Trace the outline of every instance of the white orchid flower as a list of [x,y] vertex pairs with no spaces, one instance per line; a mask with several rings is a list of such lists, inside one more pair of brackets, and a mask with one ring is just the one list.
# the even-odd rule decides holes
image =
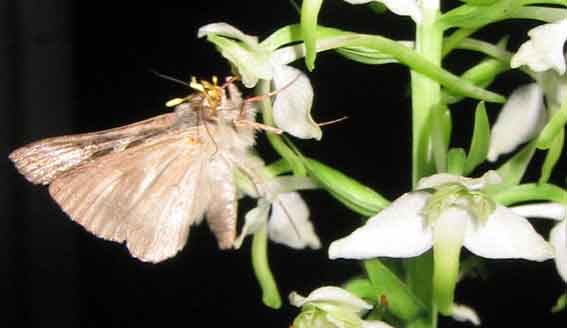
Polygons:
[[367,313],[372,307],[372,305],[340,287],[326,286],[315,290],[305,297],[293,292],[289,296],[290,303],[295,306],[303,308],[301,312],[294,321],[293,327],[300,328],[320,327],[325,328],[391,328],[393,327],[381,321],[377,321],[363,320],[361,317]]
[[421,179],[418,184],[417,191],[404,194],[348,236],[333,242],[328,250],[330,259],[341,258],[364,259],[379,257],[399,257],[403,258],[419,256],[433,247],[434,265],[434,298],[440,312],[445,315],[455,316],[453,300],[459,269],[459,257],[462,245],[477,256],[494,259],[517,258],[538,261],[543,261],[554,257],[554,249],[534,229],[526,218],[516,214],[511,210],[495,203],[481,190],[488,185],[500,183],[502,179],[493,171],[489,171],[480,178],[475,179],[446,174],[439,174]]
[[553,71],[547,71],[537,74],[535,77],[538,83],[532,83],[520,86],[514,90],[501,110],[494,125],[491,130],[490,144],[487,159],[492,162],[497,160],[500,155],[510,153],[520,145],[538,136],[549,120],[550,117],[560,109],[562,104],[567,100],[567,75],[560,75]]
[[[319,249],[321,245],[320,241],[309,218],[309,210],[306,203],[297,192],[279,192],[276,190],[282,186],[272,189],[274,193],[273,199],[261,198],[258,201],[258,205],[245,215],[245,223],[239,236],[235,241],[234,247],[239,248],[246,236],[254,233],[267,224],[269,238],[273,241],[290,247],[296,249],[302,249],[308,247],[315,249]],[[275,178],[271,181],[277,181],[277,184],[282,184],[282,178]],[[284,177],[283,181],[287,181]]]
[[523,65],[527,65],[532,70],[538,72],[542,72],[552,68],[558,73],[562,75],[565,73],[566,69],[565,59],[563,49],[564,45],[567,40],[567,18],[559,21],[538,26],[532,29],[528,32],[529,40],[522,44],[518,51],[511,59],[511,67],[516,68]]
[[540,204],[532,204],[513,207],[511,208],[516,214],[527,217],[544,218],[554,220],[558,222],[551,231],[549,240],[551,244],[555,249],[555,263],[559,274],[566,283],[567,281],[567,227],[566,208],[564,205],[556,203],[542,203]]
[[224,57],[228,59],[236,69],[244,85],[249,88],[254,87],[260,79],[272,81],[277,92],[273,105],[273,114],[275,124],[284,131],[296,137],[306,139],[313,138],[319,140],[322,135],[321,129],[313,120],[310,113],[313,100],[313,89],[307,76],[299,70],[287,65],[300,57],[295,56],[289,57],[289,52],[284,53],[285,59],[281,57],[280,52],[263,46],[259,43],[257,37],[248,35],[226,23],[213,23],[201,27],[198,32],[198,37],[206,37],[218,47]]
[[382,3],[392,12],[398,15],[406,16],[410,16],[415,22],[419,24],[421,22],[422,16],[421,12],[416,0],[344,0],[351,4],[366,4],[374,1]]
[[491,130],[490,144],[487,158],[490,161],[496,161],[500,155],[509,153],[514,150],[521,144],[527,142],[539,134],[547,122],[548,117],[544,103],[543,90],[537,83],[531,83],[520,87],[514,90],[501,110],[494,125]]
[[[485,218],[478,214],[486,211],[487,203],[481,200],[475,205],[475,191],[495,182],[495,173],[491,171],[478,179],[465,178],[446,174],[440,174],[419,180],[418,189],[455,185],[462,188],[458,193],[447,193],[447,198],[438,200],[432,199],[435,194],[423,191],[406,193],[397,199],[387,208],[368,220],[366,224],[349,235],[332,243],[329,249],[329,258],[348,258],[363,259],[379,257],[412,257],[420,255],[437,243],[447,244],[451,247],[464,246],[478,256],[497,259],[506,258],[520,258],[537,261],[547,260],[553,257],[553,248],[537,233],[526,219],[503,206],[496,205],[493,211]],[[434,208],[438,208],[437,219],[431,220],[428,216]],[[470,193],[468,197],[460,196],[459,192]],[[441,206],[437,207],[433,202],[440,202]]]

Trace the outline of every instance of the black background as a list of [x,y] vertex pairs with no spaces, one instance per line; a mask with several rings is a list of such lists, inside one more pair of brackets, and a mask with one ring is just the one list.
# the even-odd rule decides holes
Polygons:
[[[278,27],[299,21],[297,14],[287,1],[186,1],[180,4],[135,1],[121,7],[116,2],[1,0],[0,5],[0,116],[1,164],[0,213],[0,299],[9,306],[0,308],[1,327],[79,327],[254,326],[287,327],[297,311],[286,304],[278,312],[263,306],[250,262],[248,241],[240,251],[220,252],[205,225],[193,229],[187,247],[174,258],[154,266],[131,258],[123,245],[97,239],[65,216],[43,188],[27,184],[5,157],[16,147],[41,138],[114,127],[163,113],[165,100],[186,94],[186,89],[149,73],[150,68],[179,78],[223,76],[230,74],[227,63],[208,42],[196,38],[197,27],[216,21],[229,22],[245,32],[264,38]],[[323,141],[298,141],[304,152],[330,164],[392,198],[407,190],[410,182],[409,74],[401,65],[367,66],[350,62],[331,52],[318,56],[316,71],[309,73],[316,93],[313,114],[317,121],[328,121],[348,114],[350,120],[324,128]],[[564,286],[551,261],[541,264],[522,261],[490,261],[487,270],[488,280],[468,280],[458,287],[456,300],[478,309],[486,327],[537,322],[539,327],[559,327],[566,314],[552,315],[548,311]],[[284,298],[293,289],[305,294],[321,285],[337,285],[360,270],[353,261],[328,261],[325,251],[329,243],[353,230],[361,220],[323,192],[306,192],[314,223],[325,246],[321,251],[297,251],[270,243],[270,261]],[[413,33],[409,19],[401,27],[393,15],[377,16],[362,7],[352,7],[340,1],[327,1],[320,17],[323,24],[364,32],[378,32],[397,39],[410,39]],[[455,145],[465,146],[471,132],[473,102],[465,102],[456,112]],[[525,77],[512,72],[499,79],[493,89],[506,94]],[[483,33],[491,42],[517,27],[527,31],[527,25],[500,25]],[[267,160],[276,158],[261,134],[258,149]],[[463,71],[463,60],[451,57],[446,64],[457,71]],[[565,171],[562,166],[552,178],[562,184]],[[442,318],[441,327],[463,326]],[[512,50],[523,37],[521,32],[512,41]],[[480,58],[461,52],[465,60]],[[545,235],[550,224],[538,226]],[[499,106],[489,105],[492,116]]]

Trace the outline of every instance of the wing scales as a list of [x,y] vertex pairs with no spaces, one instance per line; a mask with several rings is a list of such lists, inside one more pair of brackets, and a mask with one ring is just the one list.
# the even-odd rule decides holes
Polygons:
[[123,151],[131,144],[158,135],[174,125],[175,121],[175,114],[169,113],[117,128],[96,132],[49,138],[35,142],[17,149],[9,155],[19,172],[31,182],[37,184],[48,184],[55,178],[89,160],[96,159],[113,152]]
[[138,146],[134,149],[109,154],[99,159],[86,163],[55,179],[49,187],[51,195],[71,218],[99,237],[120,242],[125,241],[132,255],[144,261],[158,262],[174,255],[181,249],[186,242],[190,226],[201,219],[208,203],[209,193],[205,168],[209,155],[199,147],[210,147],[205,144],[193,144],[188,141],[190,136],[195,134],[194,128],[188,131],[167,133],[155,138],[151,143]]

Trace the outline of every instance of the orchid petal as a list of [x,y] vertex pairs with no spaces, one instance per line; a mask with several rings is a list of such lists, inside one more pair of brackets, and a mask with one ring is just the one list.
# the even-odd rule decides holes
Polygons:
[[260,199],[257,206],[246,213],[245,218],[245,223],[238,238],[234,241],[233,246],[235,249],[239,249],[241,246],[245,237],[253,234],[264,225],[267,221],[270,208],[270,203],[262,199]]
[[426,227],[426,219],[421,213],[429,197],[429,193],[419,192],[403,194],[389,206],[367,221],[365,225],[356,230],[348,236],[333,242],[328,250],[330,259],[341,258],[368,259],[381,256],[392,257],[412,257],[420,255],[432,247],[432,231]]
[[459,258],[465,234],[465,230],[467,226],[472,219],[467,210],[460,207],[452,206],[443,211],[435,222],[433,227],[434,269],[433,283],[435,287],[434,292],[435,301],[440,312],[446,315],[451,314],[455,288],[457,281],[459,269]]
[[273,115],[275,124],[286,132],[296,137],[305,139],[314,138],[318,140],[322,138],[322,132],[319,126],[315,124],[310,114],[313,98],[313,90],[310,82],[307,76],[299,70],[289,66],[283,65],[276,65],[274,69],[273,79],[274,85],[278,93],[273,105]]
[[470,307],[463,305],[457,304],[453,304],[451,317],[455,320],[461,322],[469,322],[476,326],[480,326],[481,321],[478,315],[475,310]]
[[565,64],[565,59],[563,51],[564,44],[567,40],[567,18],[553,23],[544,24],[531,29],[528,33],[530,39],[520,46],[518,52],[511,58],[511,67],[516,68],[522,65],[527,65],[533,70],[537,72],[541,72],[549,69],[553,69],[560,74],[564,74],[566,69]]
[[545,218],[560,221],[566,218],[566,209],[565,205],[558,203],[541,203],[539,204],[533,204],[517,206],[510,208],[514,213],[523,217]]
[[291,304],[297,307],[303,307],[304,305],[316,303],[329,303],[339,307],[342,307],[353,313],[363,314],[372,309],[372,305],[351,293],[341,288],[332,286],[325,286],[317,289],[312,292],[306,297],[304,297],[293,291],[289,296],[290,305]]
[[554,246],[555,250],[555,261],[558,272],[565,282],[567,282],[567,224],[567,220],[563,220],[563,221],[559,223],[551,230],[550,237],[550,243]]
[[238,71],[244,85],[249,88],[254,87],[259,79],[265,79],[270,80],[272,77],[272,66],[270,62],[270,51],[264,49],[259,46],[256,38],[245,34],[233,27],[225,23],[215,23],[200,27],[198,34],[199,37],[207,36],[209,41],[216,45],[219,49],[222,55],[232,63]]
[[463,177],[461,176],[444,173],[437,174],[427,177],[425,177],[419,180],[417,185],[417,189],[427,189],[451,183],[458,183],[464,185],[467,189],[472,190],[477,190],[482,189],[489,185],[498,184],[502,182],[502,180],[496,172],[491,170],[486,172],[483,176],[476,178]]
[[464,240],[464,246],[472,252],[479,256],[487,258],[521,258],[536,261],[543,261],[554,257],[554,253],[553,248],[540,236],[526,219],[516,214],[511,210],[502,206],[497,206],[495,210],[489,217],[485,223],[475,226],[470,222]]
[[547,121],[547,117],[543,100],[543,91],[539,85],[534,83],[518,87],[510,96],[498,115],[497,120],[492,129],[489,150],[487,158],[491,161],[496,161],[499,155],[511,152],[519,145],[531,139],[539,133]]
[[209,34],[215,34],[241,41],[245,43],[249,46],[254,47],[258,45],[258,38],[244,33],[238,29],[229,24],[222,22],[218,23],[213,23],[205,25],[199,28],[197,35],[199,39],[200,38],[208,35]]
[[384,4],[390,11],[398,15],[406,16],[410,16],[416,23],[420,23],[422,18],[421,12],[415,0],[344,0],[351,4],[365,4],[374,1],[380,2]]
[[278,195],[272,204],[272,211],[268,226],[268,232],[271,240],[275,242],[283,244],[296,249],[301,249],[308,247],[315,249],[319,249],[321,245],[318,237],[315,233],[312,223],[309,220],[309,210],[305,202],[297,192],[290,192]]

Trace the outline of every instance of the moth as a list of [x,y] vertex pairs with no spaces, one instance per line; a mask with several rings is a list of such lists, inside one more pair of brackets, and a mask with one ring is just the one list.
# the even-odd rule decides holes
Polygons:
[[32,143],[15,150],[9,156],[18,170],[26,179],[35,184],[48,185],[50,195],[70,218],[98,237],[117,242],[124,242],[132,255],[142,261],[159,262],[175,255],[186,243],[191,225],[200,223],[205,216],[210,229],[216,237],[220,249],[231,248],[235,239],[237,212],[237,191],[234,179],[234,170],[240,170],[258,186],[262,183],[257,176],[255,168],[258,164],[250,154],[255,141],[255,130],[263,125],[255,122],[255,110],[250,101],[244,100],[233,79],[229,79],[220,87],[214,77],[212,82],[192,80],[191,87],[196,91],[185,98],[172,100],[168,104],[174,111],[132,124],[103,131],[49,138]]

